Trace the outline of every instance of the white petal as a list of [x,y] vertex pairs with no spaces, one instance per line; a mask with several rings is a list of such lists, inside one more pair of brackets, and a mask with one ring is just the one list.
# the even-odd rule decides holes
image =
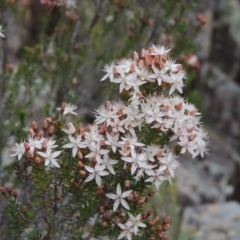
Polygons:
[[85,180],[84,182],[88,182],[94,179],[94,174],[90,174]]
[[133,190],[129,190],[122,193],[122,198],[126,198]]
[[116,194],[108,193],[109,194],[105,194],[108,198],[113,199],[115,200],[117,197],[117,195]]
[[95,179],[98,186],[101,187],[101,179],[99,175],[96,175]]
[[125,208],[129,210],[130,209],[128,204],[127,203],[124,199],[121,199],[121,203]]
[[117,209],[120,203],[119,199],[117,199],[114,203],[113,211],[115,212]]
[[51,162],[53,165],[59,168],[60,168],[60,166],[56,160],[57,159],[52,159]]
[[118,182],[117,189],[117,193],[116,191],[117,195],[119,195],[121,194],[121,187],[119,183]]

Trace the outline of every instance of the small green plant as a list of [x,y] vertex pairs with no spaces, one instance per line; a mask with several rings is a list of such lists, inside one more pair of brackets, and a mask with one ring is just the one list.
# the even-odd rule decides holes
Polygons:
[[[183,83],[186,74],[181,65],[168,57],[170,50],[162,46],[153,46],[147,49],[142,49],[141,54],[134,52],[132,58],[124,59],[112,63],[104,67],[105,75],[101,80],[110,79],[111,84],[118,86],[120,95],[120,101],[114,102],[107,101],[105,106],[100,106],[96,111],[96,118],[93,124],[86,127],[79,121],[76,111],[77,106],[65,102],[58,110],[60,114],[58,119],[46,118],[41,129],[35,121],[32,122],[28,138],[17,144],[12,148],[13,156],[17,156],[18,161],[15,168],[17,176],[24,186],[24,192],[25,200],[29,210],[24,210],[22,204],[15,198],[10,198],[6,210],[9,220],[12,224],[15,234],[29,239],[34,235],[35,239],[88,239],[92,237],[96,239],[158,239],[165,240],[170,226],[170,216],[160,216],[152,209],[144,209],[145,204],[154,196],[155,190],[152,190],[152,183],[158,191],[162,183],[166,181],[172,183],[175,169],[179,166],[177,156],[188,152],[194,157],[198,155],[203,156],[206,151],[207,141],[207,135],[200,122],[199,112],[194,105],[189,103],[174,92],[182,93]],[[30,211],[31,219],[25,215]],[[2,187],[2,193],[6,191]]]

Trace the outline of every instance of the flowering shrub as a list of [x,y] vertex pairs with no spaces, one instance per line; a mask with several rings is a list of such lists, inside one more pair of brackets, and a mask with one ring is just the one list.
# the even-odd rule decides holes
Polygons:
[[153,209],[145,210],[143,205],[152,198],[155,191],[151,190],[152,182],[158,191],[164,181],[172,182],[175,169],[180,165],[176,157],[187,152],[194,157],[199,155],[203,156],[206,151],[207,135],[200,122],[199,113],[195,106],[187,102],[180,95],[172,95],[176,90],[181,94],[186,75],[181,65],[168,57],[170,50],[162,46],[153,46],[146,50],[142,49],[141,56],[134,51],[132,58],[120,60],[104,67],[106,74],[101,80],[110,79],[111,84],[119,84],[121,102],[108,102],[96,110],[96,118],[94,124],[84,127],[81,123],[72,121],[72,115],[76,115],[76,106],[64,103],[60,109],[60,120],[54,120],[49,117],[44,120],[42,130],[39,129],[37,123],[33,120],[28,139],[16,144],[12,149],[13,153],[19,160],[16,166],[16,172],[19,178],[25,184],[33,182],[34,187],[39,200],[38,204],[30,201],[29,192],[25,191],[27,204],[35,213],[29,216],[25,205],[21,207],[16,194],[1,188],[2,194],[12,196],[16,201],[16,207],[11,201],[11,207],[20,213],[21,219],[14,225],[18,232],[17,223],[29,228],[34,239],[61,239],[65,237],[71,239],[87,238],[94,237],[98,239],[167,239],[166,232],[169,228],[169,217],[161,218],[153,214]]

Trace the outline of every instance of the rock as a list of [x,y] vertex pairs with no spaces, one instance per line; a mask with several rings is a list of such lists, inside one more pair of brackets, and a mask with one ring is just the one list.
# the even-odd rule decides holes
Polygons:
[[193,233],[189,240],[239,240],[240,232],[240,204],[236,202],[226,202],[228,203],[215,204],[211,204],[194,207],[187,207],[184,212],[183,216],[183,220],[181,228],[181,232],[191,232]]

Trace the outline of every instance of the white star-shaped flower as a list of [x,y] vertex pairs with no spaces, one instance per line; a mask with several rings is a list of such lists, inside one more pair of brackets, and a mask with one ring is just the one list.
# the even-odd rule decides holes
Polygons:
[[47,148],[46,152],[36,152],[45,159],[45,166],[48,166],[50,163],[55,166],[59,168],[60,168],[60,166],[57,161],[56,157],[60,155],[61,153],[61,151],[52,152],[51,149]]
[[119,205],[120,204],[125,207],[125,208],[129,210],[130,209],[128,204],[125,200],[124,198],[125,198],[134,190],[129,190],[122,193],[120,184],[118,183],[117,187],[117,191],[116,193],[118,194],[108,193],[107,192],[106,196],[111,199],[115,200],[113,208],[113,211],[116,211]]
[[133,231],[133,227],[132,229],[133,223],[128,221],[128,222],[124,224],[120,223],[118,223],[118,225],[122,230],[121,234],[119,235],[117,239],[119,239],[117,240],[124,238],[125,236],[128,240],[132,240],[132,236],[131,236]]
[[86,144],[83,142],[81,142],[81,136],[79,135],[76,139],[70,135],[68,137],[70,141],[70,143],[66,144],[63,146],[61,147],[66,148],[72,148],[72,156],[75,157],[79,148],[86,148]]
[[12,153],[13,151],[14,153],[9,156],[15,157],[13,156],[15,156],[19,157],[18,158],[19,161],[22,157],[22,156],[25,152],[25,148],[23,142],[19,144],[17,143],[14,144],[16,145],[11,148]]
[[[73,114],[71,115],[79,115],[75,112],[73,111],[78,108],[76,107],[78,106],[69,103],[68,102],[64,108],[63,113],[63,115]],[[61,108],[57,108],[57,110],[61,111],[63,109]]]
[[141,214],[139,214],[135,217],[130,213],[128,213],[128,214],[130,218],[131,219],[127,221],[130,222],[132,222],[133,231],[136,236],[139,230],[138,229],[139,227],[143,227],[144,228],[148,226],[142,222],[141,219],[142,219]]
[[109,174],[109,172],[105,171],[103,171],[106,167],[103,165],[96,164],[95,167],[96,168],[88,167],[90,166],[85,166],[85,169],[89,172],[90,172],[89,176],[86,178],[84,182],[88,182],[94,179],[95,177],[95,180],[98,186],[101,187],[101,176],[105,176]]

